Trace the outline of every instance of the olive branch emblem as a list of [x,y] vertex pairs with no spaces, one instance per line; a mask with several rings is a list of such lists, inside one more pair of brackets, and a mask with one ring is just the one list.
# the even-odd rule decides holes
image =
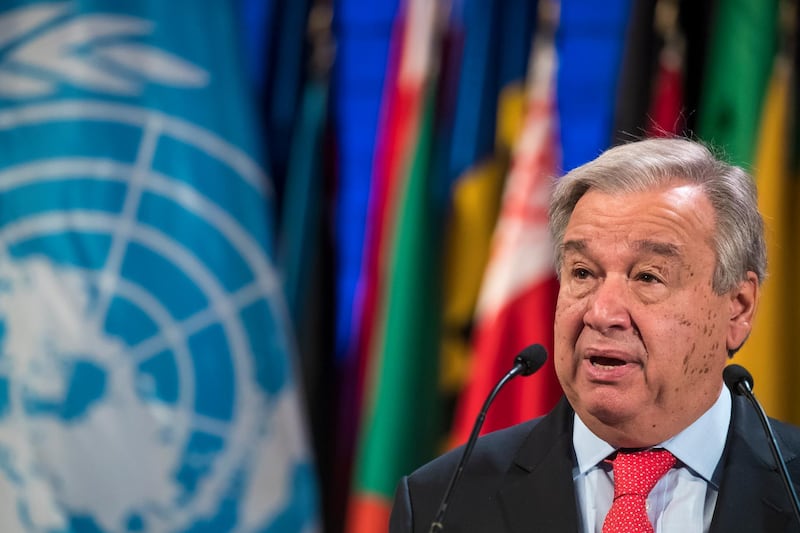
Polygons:
[[145,19],[124,15],[95,13],[74,15],[71,2],[34,4],[17,8],[0,15],[0,98],[16,99],[47,96],[55,92],[63,84],[96,92],[122,96],[133,96],[139,94],[148,82],[180,88],[200,88],[208,85],[209,75],[207,71],[175,55],[143,42],[154,31],[154,23]]

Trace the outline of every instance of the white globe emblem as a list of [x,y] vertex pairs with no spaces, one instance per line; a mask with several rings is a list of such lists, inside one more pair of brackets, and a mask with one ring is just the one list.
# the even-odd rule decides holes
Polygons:
[[[269,354],[285,352],[285,312],[271,295],[281,289],[262,244],[261,210],[248,220],[248,209],[264,201],[265,177],[249,156],[207,130],[152,110],[97,101],[60,101],[0,111],[0,136],[33,143],[40,129],[80,122],[97,134],[137,139],[129,159],[93,155],[85,142],[76,144],[75,152],[21,161],[0,169],[0,402],[0,523],[2,531],[68,531],[73,517],[84,517],[102,531],[178,532],[228,516],[225,531],[258,531],[288,507],[291,489],[308,466],[308,453],[299,422],[302,418],[286,362]],[[181,157],[191,152],[215,168],[197,181],[186,181]]]

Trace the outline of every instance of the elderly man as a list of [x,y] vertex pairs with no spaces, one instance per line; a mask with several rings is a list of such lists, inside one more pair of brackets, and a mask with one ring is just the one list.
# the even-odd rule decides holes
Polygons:
[[[549,415],[480,438],[452,498],[444,530],[456,532],[769,532],[800,531],[754,409],[723,387],[722,372],[727,360],[748,338],[766,268],[764,236],[753,181],[742,169],[723,163],[701,144],[679,138],[639,141],[614,148],[557,181],[549,210],[560,288],[556,312],[554,362],[565,396]],[[426,532],[461,452],[457,450],[431,462],[399,483],[391,523],[391,532]],[[792,479],[800,479],[800,429],[773,421]]]

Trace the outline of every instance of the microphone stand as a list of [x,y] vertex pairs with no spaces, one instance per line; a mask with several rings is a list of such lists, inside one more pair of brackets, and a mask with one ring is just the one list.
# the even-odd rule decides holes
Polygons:
[[437,533],[442,531],[444,527],[444,520],[448,507],[450,497],[467,461],[470,456],[478,438],[479,433],[490,405],[501,388],[510,380],[519,375],[528,376],[536,372],[544,365],[547,356],[545,348],[538,344],[533,344],[522,350],[514,359],[514,365],[496,385],[486,399],[473,427],[472,431],[455,470],[449,482],[439,507],[429,529],[429,533]]
[[490,405],[501,388],[510,380],[523,372],[524,366],[518,363],[510,370],[505,375],[495,386],[485,401],[460,458],[459,462],[450,480],[445,492],[444,496],[429,530],[429,533],[437,533],[442,531],[444,527],[443,524],[452,491],[461,475],[465,465],[468,459],[471,454]]
[[744,395],[750,402],[758,413],[760,421],[767,435],[769,444],[776,461],[780,475],[786,490],[789,496],[796,519],[800,524],[800,501],[790,478],[786,464],[781,452],[777,444],[776,438],[765,411],[755,397],[747,380],[743,379],[736,384],[739,393]]

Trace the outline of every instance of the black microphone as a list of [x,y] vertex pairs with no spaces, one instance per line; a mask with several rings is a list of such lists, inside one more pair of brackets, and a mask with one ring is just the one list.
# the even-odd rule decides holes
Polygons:
[[768,439],[769,444],[787,493],[792,504],[796,519],[800,522],[800,502],[789,475],[788,470],[767,415],[753,393],[753,379],[748,370],[738,364],[732,364],[725,367],[723,374],[724,382],[733,393],[745,396],[755,408]]
[[464,448],[458,464],[449,482],[435,517],[430,526],[429,533],[441,532],[444,527],[444,520],[452,493],[476,442],[487,412],[490,405],[501,388],[509,381],[519,375],[528,376],[539,370],[545,363],[547,356],[545,348],[539,344],[533,344],[522,350],[514,359],[514,365],[511,369],[495,386],[485,401],[481,410],[476,420],[469,438]]

